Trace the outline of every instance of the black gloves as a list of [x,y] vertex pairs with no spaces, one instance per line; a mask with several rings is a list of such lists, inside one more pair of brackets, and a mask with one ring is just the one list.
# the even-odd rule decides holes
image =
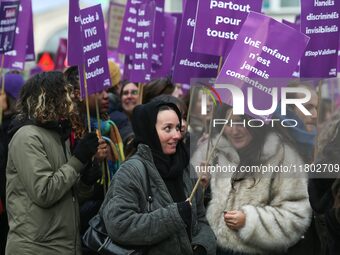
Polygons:
[[96,133],[92,132],[87,134],[79,141],[74,150],[74,156],[80,160],[83,164],[85,164],[90,161],[91,161],[92,156],[94,156],[97,151],[97,148],[99,144],[98,139]]
[[207,252],[203,246],[199,245],[195,245],[193,248],[193,254],[196,255],[207,255]]
[[191,211],[191,206],[189,201],[187,201],[183,202],[177,203],[177,207],[180,215],[183,220],[185,223],[187,227],[191,227],[191,216],[192,218]]
[[90,164],[82,171],[81,180],[83,183],[90,186],[95,184],[102,176],[102,172],[100,166],[96,160],[95,160]]

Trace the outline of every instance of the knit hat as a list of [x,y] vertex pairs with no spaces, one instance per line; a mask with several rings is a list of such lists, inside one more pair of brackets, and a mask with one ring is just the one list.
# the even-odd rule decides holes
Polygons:
[[[22,75],[13,73],[8,73],[6,74],[5,75],[5,93],[9,95],[15,99],[18,99],[20,92],[21,89],[24,84],[24,77],[23,79]],[[2,83],[0,78],[1,85],[0,86],[1,87],[2,87]]]
[[121,75],[119,65],[112,61],[113,60],[108,60],[109,70],[112,86],[117,86],[121,79]]

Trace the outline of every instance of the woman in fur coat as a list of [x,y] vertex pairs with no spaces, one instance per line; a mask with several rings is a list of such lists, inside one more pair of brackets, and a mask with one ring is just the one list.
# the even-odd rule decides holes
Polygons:
[[[297,166],[305,164],[297,152],[282,135],[267,127],[255,128],[245,127],[241,124],[235,124],[231,126],[225,126],[224,134],[219,141],[213,161],[215,166],[227,166],[236,172],[229,174],[222,172],[211,172],[211,181],[212,199],[208,207],[207,218],[216,236],[219,249],[218,254],[228,255],[253,254],[272,254],[283,253],[298,241],[310,224],[311,210],[308,199],[307,180],[302,176],[288,175],[284,176],[279,172],[262,174],[246,173],[242,172],[252,166],[270,166],[274,167],[295,165]],[[194,166],[200,165],[206,156],[207,143],[193,154],[192,162]],[[234,116],[230,118],[235,122],[247,124],[249,118],[245,117]],[[212,143],[216,144],[216,136]]]

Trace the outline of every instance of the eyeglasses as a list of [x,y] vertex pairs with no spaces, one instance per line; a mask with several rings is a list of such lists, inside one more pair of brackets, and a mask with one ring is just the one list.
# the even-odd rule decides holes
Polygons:
[[124,96],[128,96],[130,94],[134,96],[139,94],[138,90],[126,90],[122,92],[123,97]]

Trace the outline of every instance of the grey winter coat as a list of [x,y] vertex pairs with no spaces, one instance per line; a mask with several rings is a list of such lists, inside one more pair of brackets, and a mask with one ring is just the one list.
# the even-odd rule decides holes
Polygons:
[[[106,228],[110,237],[118,243],[128,245],[145,245],[150,246],[148,254],[188,255],[192,254],[192,246],[196,245],[200,245],[204,247],[209,255],[215,254],[216,246],[216,239],[205,217],[205,210],[203,202],[202,190],[199,189],[192,203],[192,222],[191,226],[192,242],[190,242],[186,230],[186,226],[178,211],[176,203],[174,203],[166,187],[166,186],[154,164],[150,148],[143,144],[139,144],[137,153],[123,164],[115,175],[102,206],[100,213],[105,223]],[[196,179],[191,178],[189,167],[183,172],[184,191],[188,198],[195,184]],[[148,170],[153,200],[151,207],[151,213],[147,213],[147,188],[145,166]]]

